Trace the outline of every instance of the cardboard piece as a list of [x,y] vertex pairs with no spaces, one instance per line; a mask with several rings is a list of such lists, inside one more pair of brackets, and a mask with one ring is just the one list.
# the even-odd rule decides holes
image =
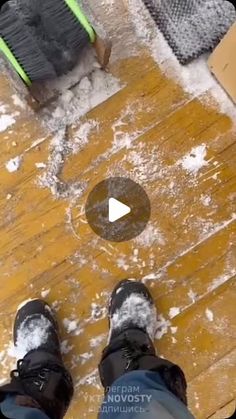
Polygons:
[[209,58],[208,65],[211,71],[215,76],[219,82],[236,104],[236,22],[230,29],[223,39],[213,52]]

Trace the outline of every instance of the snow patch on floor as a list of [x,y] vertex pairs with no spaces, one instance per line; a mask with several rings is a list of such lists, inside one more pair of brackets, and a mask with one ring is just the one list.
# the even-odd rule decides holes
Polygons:
[[163,315],[159,315],[157,321],[156,328],[155,339],[160,340],[164,335],[168,333],[169,328],[171,325],[170,321],[165,319]]
[[67,125],[71,125],[79,121],[80,118],[98,105],[105,101],[121,89],[121,85],[118,79],[117,79],[110,74],[100,69],[98,64],[92,52],[91,51],[87,51],[81,62],[68,74],[57,79],[52,82],[49,82],[48,87],[50,91],[54,91],[59,97],[53,104],[46,109],[42,109],[40,115],[44,122],[51,132],[57,131]]
[[[85,122],[80,124],[77,130],[70,139],[67,126],[59,130],[54,135],[50,145],[50,151],[47,164],[43,163],[46,167],[43,173],[39,177],[37,181],[38,186],[51,189],[52,195],[59,199],[64,199],[79,198],[84,191],[86,185],[80,181],[69,183],[64,182],[61,178],[61,173],[63,169],[66,158],[70,155],[79,153],[86,145],[89,141],[89,137],[93,131],[98,130],[98,125],[96,121],[92,120],[88,120]],[[42,165],[40,168],[44,168]]]
[[14,117],[11,115],[0,115],[0,132],[4,132],[5,131],[16,122]]
[[[159,147],[153,145],[150,153],[150,150],[147,150],[147,145],[145,141],[141,142],[140,141],[135,144],[135,149],[134,147],[125,155],[124,160],[132,164],[132,178],[138,182],[142,184],[150,184],[150,182],[160,179],[162,173],[163,167],[161,152],[160,153]],[[150,126],[144,131],[146,132],[151,128]],[[139,132],[139,137],[143,133]],[[136,105],[133,109],[137,109]],[[131,144],[133,146],[133,140]],[[135,135],[137,138],[137,133]],[[144,109],[141,110],[144,111]]]
[[198,295],[191,289],[190,289],[187,295],[188,295],[188,296],[191,301],[191,303],[195,303],[197,299]]
[[211,322],[215,321],[214,320],[214,315],[212,311],[211,310],[207,308],[205,311],[206,318]]
[[106,334],[103,334],[99,335],[93,338],[91,338],[89,343],[91,348],[96,348],[100,346],[103,342],[105,342],[107,336]]
[[74,334],[72,335],[76,336],[80,335],[83,331],[79,323],[79,320],[75,319],[71,319],[65,318],[63,320],[63,324],[68,334]]
[[5,356],[5,351],[1,351],[0,354],[0,361],[1,363],[4,358]]
[[200,235],[200,240],[203,241],[207,239],[213,235],[227,227],[229,225],[236,220],[236,213],[232,213],[231,217],[227,220],[217,223],[214,223],[210,220],[204,220],[200,219],[199,222],[200,227],[201,225],[202,231]]
[[181,165],[184,170],[191,174],[196,175],[200,169],[208,164],[209,163],[205,160],[207,153],[206,145],[202,143],[202,145],[192,148],[193,149],[180,160],[176,164]]
[[82,365],[83,365],[89,360],[93,357],[93,352],[86,352],[88,353],[84,353],[80,355],[80,360]]
[[171,309],[170,307],[169,314],[170,319],[172,319],[178,315],[179,315],[181,311],[179,307],[172,307]]
[[12,96],[13,104],[17,107],[23,109],[23,110],[26,109],[27,105],[26,104],[17,94],[13,94]]
[[41,292],[41,296],[42,298],[46,298],[49,294],[51,290],[50,287],[49,289],[43,290]]
[[124,271],[128,271],[130,267],[130,266],[127,262],[125,257],[118,257],[116,261],[118,268],[124,270]]
[[62,341],[61,344],[61,353],[65,355],[69,353],[73,350],[74,346],[75,345],[70,345],[67,339],[66,339]]
[[233,268],[229,270],[230,271],[226,273],[214,279],[214,280],[208,288],[207,291],[210,292],[214,291],[217,288],[226,282],[231,278],[236,275],[236,268]]
[[88,120],[80,125],[77,130],[73,135],[73,140],[71,143],[71,149],[73,154],[77,154],[89,141],[89,137],[92,131],[94,131],[99,128],[99,127],[98,123],[94,120]]
[[96,367],[94,370],[85,376],[79,379],[78,380],[75,384],[76,389],[77,388],[81,386],[90,386],[94,387],[99,390],[101,389],[101,386],[98,374],[98,370]]
[[175,327],[174,326],[170,327],[170,329],[172,334],[176,334],[178,329],[178,327]]
[[11,173],[15,172],[19,170],[22,162],[22,156],[16,156],[16,157],[11,159],[7,162],[6,162],[5,166],[9,173]]
[[93,302],[91,305],[91,315],[89,320],[87,321],[90,322],[95,322],[102,319],[106,318],[107,314],[107,308],[99,304]]
[[204,195],[203,193],[200,198],[201,203],[206,207],[209,207],[211,203],[212,200],[210,196],[208,195]]
[[154,244],[163,246],[165,244],[165,240],[162,234],[158,228],[153,225],[149,223],[147,227],[145,229],[135,240],[136,243],[143,247],[149,247],[154,245]]
[[37,169],[45,169],[47,167],[45,163],[43,162],[36,162],[35,165]]
[[[88,51],[85,55],[83,59],[75,69],[65,76],[51,82],[47,86],[49,90],[54,92],[59,97],[54,100],[52,104],[45,107],[39,112],[39,116],[42,120],[49,131],[53,134],[47,166],[44,172],[39,178],[38,185],[44,188],[49,188],[54,196],[59,199],[65,199],[78,198],[83,193],[85,184],[78,182],[72,184],[64,182],[60,177],[65,161],[69,155],[78,153],[85,147],[89,140],[92,131],[99,128],[97,122],[91,119],[82,122],[81,118],[86,115],[89,111],[108,99],[120,90],[122,86],[119,81],[109,73],[101,70],[92,51]],[[69,125],[72,129],[72,135],[68,135]],[[75,128],[75,123],[78,127],[77,132],[73,132]]]
[[41,174],[37,180],[37,185],[43,188],[50,188],[52,195],[59,199],[67,199],[73,197],[79,197],[83,193],[85,185],[81,182],[67,183],[63,181],[60,177],[61,173],[63,169],[65,160],[68,155],[72,153],[72,145],[68,141],[68,133],[67,128],[63,128],[57,132],[54,136],[52,140],[50,145],[51,149],[48,160],[46,170]]

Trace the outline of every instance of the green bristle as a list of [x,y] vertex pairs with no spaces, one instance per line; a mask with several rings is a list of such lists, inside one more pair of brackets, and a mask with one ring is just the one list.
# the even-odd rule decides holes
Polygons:
[[89,42],[93,43],[96,38],[95,32],[80,8],[76,0],[48,0],[41,3],[41,15],[43,19],[45,28],[47,35],[52,37],[52,39],[56,39],[64,45],[68,44],[74,50],[80,52]]
[[19,17],[15,14],[13,10],[9,8],[4,8],[0,14],[0,36],[1,40],[0,45],[0,49],[10,62],[13,67],[28,86],[34,81],[44,80],[56,77],[55,71],[52,65],[40,49],[37,43],[31,35],[24,24]]

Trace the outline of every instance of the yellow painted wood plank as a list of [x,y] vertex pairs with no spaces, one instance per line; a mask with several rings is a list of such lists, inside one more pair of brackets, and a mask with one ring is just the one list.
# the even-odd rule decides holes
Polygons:
[[[189,388],[191,395],[190,402],[192,410],[197,419],[204,419],[208,417],[223,405],[227,403],[230,398],[235,400],[236,394],[235,395],[236,383],[236,350],[234,349],[215,364],[201,374],[198,378],[191,382]],[[223,419],[227,419],[227,416],[219,416]]]
[[[151,70],[157,67],[153,59],[147,51],[146,48],[140,47],[139,52],[131,57],[127,57],[124,59],[120,59],[113,62],[109,65],[109,71],[123,83],[126,85],[131,84],[134,80],[138,81],[139,78]],[[140,61],[140,56],[142,58]]]
[[222,419],[231,418],[235,412],[236,408],[236,404],[235,400],[232,400],[232,401],[228,403],[215,413],[211,416],[210,415],[209,419]]
[[[232,241],[236,238],[236,222],[232,225],[230,225],[212,239],[204,243],[200,248],[202,252],[205,250],[205,256],[199,260],[201,267],[195,271],[191,263],[194,254],[190,251],[182,261],[179,257],[177,263],[166,271],[158,280],[158,284],[157,305],[163,314],[167,315],[172,307],[178,307],[181,313],[186,310],[201,299],[206,298],[222,284],[228,281],[236,275],[236,248]],[[197,248],[194,255],[195,260],[199,257]],[[189,272],[185,277],[184,273],[186,270]],[[209,245],[213,248],[209,251],[208,249]],[[151,283],[155,288],[155,282]],[[209,261],[208,256],[212,257]],[[218,247],[218,252],[215,251]]]
[[[172,336],[164,335],[158,346],[161,353],[168,357],[181,365],[184,363],[184,369],[189,380],[191,380],[217,361],[225,354],[233,350],[235,346],[236,338],[235,308],[233,302],[235,298],[236,288],[235,277],[223,284],[213,293],[202,299],[181,314],[173,318],[171,322],[172,327],[177,327],[176,333]],[[174,343],[171,337],[175,338]]]

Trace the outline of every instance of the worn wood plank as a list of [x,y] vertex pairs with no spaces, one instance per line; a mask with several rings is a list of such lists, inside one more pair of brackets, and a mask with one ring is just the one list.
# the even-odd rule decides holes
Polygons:
[[[204,418],[208,417],[218,409],[219,409],[231,399],[235,400],[236,368],[235,364],[236,350],[234,349],[216,363],[210,366],[210,368],[205,371],[195,380],[190,385],[190,389],[192,396],[191,403],[194,414],[199,418]],[[227,416],[220,417],[226,419]],[[217,375],[218,380],[215,379]],[[204,388],[206,389],[209,391],[205,391]]]
[[235,413],[236,405],[235,400],[232,400],[224,406],[211,416],[210,415],[210,419],[223,419],[233,417],[231,416]]

